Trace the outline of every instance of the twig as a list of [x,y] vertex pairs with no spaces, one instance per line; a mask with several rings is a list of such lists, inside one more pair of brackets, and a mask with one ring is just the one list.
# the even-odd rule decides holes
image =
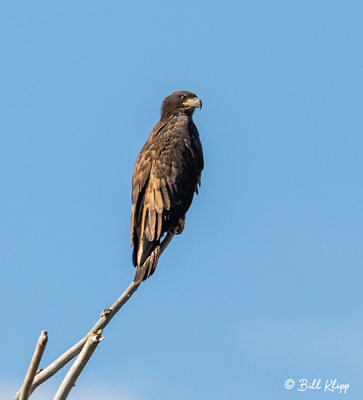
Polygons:
[[19,399],[22,400],[27,400],[31,393],[30,392],[37,370],[48,340],[47,333],[46,331],[42,331],[39,337],[33,356],[31,361],[21,389]]
[[[101,315],[100,318],[87,335],[61,355],[53,362],[35,376],[30,392],[30,394],[41,384],[50,378],[61,369],[81,351],[90,334],[106,327],[113,317],[131,297],[138,288],[140,284],[133,281],[128,287],[110,308],[104,310]],[[175,231],[169,231],[163,240],[160,245],[160,256],[169,244],[175,234]],[[13,400],[19,400],[20,390],[15,396]]]
[[61,384],[53,400],[65,400],[68,396],[71,390],[74,386],[76,381],[98,345],[104,339],[101,335],[103,330],[100,330],[91,334],[88,338],[79,355],[69,370]]

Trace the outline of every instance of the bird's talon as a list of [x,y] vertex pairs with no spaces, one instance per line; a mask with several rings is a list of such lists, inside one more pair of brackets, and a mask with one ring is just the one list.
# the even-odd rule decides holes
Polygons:
[[178,235],[182,234],[183,231],[185,226],[185,222],[184,219],[180,218],[178,222],[178,225],[176,226],[175,233]]

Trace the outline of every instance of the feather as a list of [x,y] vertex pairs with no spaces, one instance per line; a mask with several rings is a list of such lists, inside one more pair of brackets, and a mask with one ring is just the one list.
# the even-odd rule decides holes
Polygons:
[[[193,109],[184,108],[184,104],[201,104],[194,94],[187,92],[176,92],[163,101],[161,119],[152,131],[136,160],[132,182],[131,243],[134,247],[133,254],[133,262],[137,269],[134,281],[142,281],[154,273],[160,253],[160,240],[167,231],[178,226],[180,219],[184,220],[185,214],[190,206],[203,168],[203,154],[198,132],[192,120]],[[182,102],[180,96],[185,96],[191,101]]]

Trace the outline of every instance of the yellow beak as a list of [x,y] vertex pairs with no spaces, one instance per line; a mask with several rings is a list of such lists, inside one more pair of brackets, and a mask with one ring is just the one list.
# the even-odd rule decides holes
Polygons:
[[193,97],[195,98],[190,98],[186,100],[183,104],[184,105],[195,108],[199,108],[201,111],[202,107],[202,101],[197,97]]

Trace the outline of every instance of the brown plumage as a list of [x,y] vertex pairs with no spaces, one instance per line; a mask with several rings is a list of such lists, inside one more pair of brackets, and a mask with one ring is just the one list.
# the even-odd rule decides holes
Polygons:
[[183,232],[185,215],[191,204],[194,192],[198,192],[198,188],[203,167],[203,153],[197,129],[191,117],[196,107],[201,109],[202,103],[195,94],[185,91],[178,91],[165,98],[162,104],[160,121],[156,124],[138,157],[135,164],[132,182],[131,245],[133,245],[133,263],[136,268],[135,282],[140,282],[152,275],[156,268],[160,250],[160,242],[164,234],[171,229],[179,233]]

